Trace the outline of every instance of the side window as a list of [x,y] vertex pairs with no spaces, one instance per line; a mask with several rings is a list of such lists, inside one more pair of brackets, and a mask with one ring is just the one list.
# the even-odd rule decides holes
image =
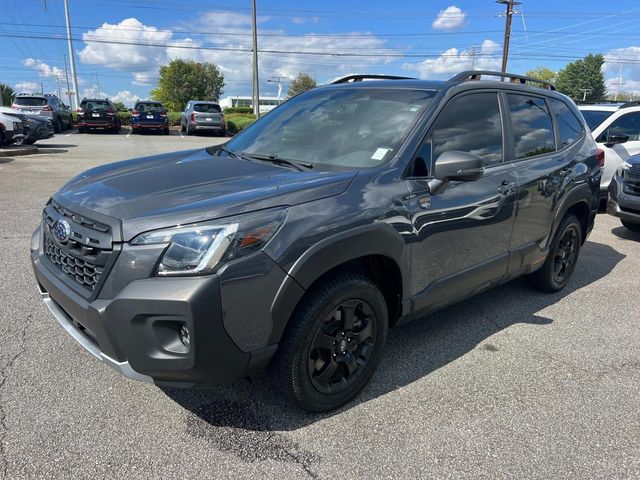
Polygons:
[[516,94],[507,94],[510,115],[514,138],[515,153],[516,159],[522,159],[555,151],[555,144],[552,120],[545,102],[542,98]]
[[599,142],[606,142],[609,134],[623,134],[628,135],[630,141],[636,141],[640,140],[640,112],[631,112],[633,113],[628,113],[616,119],[612,123],[597,140]]
[[[454,150],[472,153],[484,157],[487,165],[502,163],[503,151],[502,125],[500,110],[496,93],[486,92],[488,93],[477,93],[456,97],[447,104],[438,116],[431,130],[430,138],[432,147],[432,157],[434,161],[439,155],[446,151]],[[427,165],[431,165],[429,160],[425,158]]]
[[582,133],[582,127],[580,122],[568,106],[562,101],[554,99],[548,99],[554,112],[559,133],[562,147],[566,147],[575,143]]

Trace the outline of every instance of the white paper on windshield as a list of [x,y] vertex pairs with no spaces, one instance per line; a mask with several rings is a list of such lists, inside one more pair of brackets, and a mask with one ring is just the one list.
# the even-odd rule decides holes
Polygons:
[[378,148],[374,153],[371,158],[372,160],[376,160],[378,161],[382,160],[390,149],[386,148]]

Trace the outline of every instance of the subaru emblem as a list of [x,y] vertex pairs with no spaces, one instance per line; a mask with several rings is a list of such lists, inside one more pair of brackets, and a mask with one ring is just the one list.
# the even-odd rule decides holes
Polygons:
[[52,228],[52,232],[56,240],[60,243],[65,243],[69,240],[71,233],[71,228],[69,223],[64,219],[59,219],[54,222]]

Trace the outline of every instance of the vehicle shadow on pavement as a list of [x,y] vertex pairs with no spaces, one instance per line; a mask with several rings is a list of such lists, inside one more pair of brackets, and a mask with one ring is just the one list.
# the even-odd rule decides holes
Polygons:
[[36,143],[35,145],[40,149],[45,149],[48,151],[51,149],[55,149],[74,148],[78,146],[75,144],[42,144]]
[[214,448],[235,454],[245,461],[269,459],[291,461],[291,452],[298,456],[297,461],[304,466],[317,460],[309,452],[305,452],[288,437],[277,431],[292,431],[332,416],[341,414],[360,404],[392,392],[426,376],[469,352],[479,346],[490,354],[498,349],[485,339],[513,325],[521,323],[543,327],[553,322],[537,313],[574,292],[606,276],[625,257],[610,246],[588,241],[583,248],[578,266],[570,283],[563,291],[556,294],[545,294],[532,289],[525,279],[518,279],[480,295],[447,308],[424,319],[401,325],[391,330],[387,342],[385,355],[371,382],[356,399],[339,410],[326,414],[309,414],[288,403],[280,397],[266,375],[260,377],[210,389],[185,390],[163,389],[170,398],[188,410],[185,428],[188,434],[209,441]]
[[640,232],[634,232],[630,230],[625,227],[620,226],[612,229],[611,233],[621,239],[626,240],[630,240],[640,242]]

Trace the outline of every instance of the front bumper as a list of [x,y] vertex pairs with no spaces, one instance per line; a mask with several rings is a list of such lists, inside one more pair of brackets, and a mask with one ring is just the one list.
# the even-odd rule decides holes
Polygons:
[[[278,346],[270,339],[273,327],[269,308],[287,274],[261,251],[228,264],[219,274],[188,277],[155,277],[150,275],[161,250],[153,246],[146,254],[139,249],[124,245],[100,290],[89,296],[47,258],[42,249],[42,232],[40,227],[32,237],[31,258],[40,293],[46,305],[63,328],[95,358],[131,379],[169,386],[189,387],[201,384],[212,385],[231,382],[264,370]],[[191,342],[187,348],[180,340],[179,333],[183,325],[190,331]]]
[[607,201],[607,213],[628,222],[640,224],[640,196],[625,194],[623,187],[624,179],[616,173],[609,185]]

